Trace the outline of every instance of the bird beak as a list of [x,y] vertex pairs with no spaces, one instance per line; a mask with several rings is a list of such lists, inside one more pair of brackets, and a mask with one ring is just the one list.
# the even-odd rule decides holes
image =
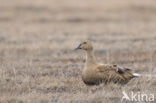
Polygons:
[[74,49],[76,50],[81,49],[81,44],[76,48]]

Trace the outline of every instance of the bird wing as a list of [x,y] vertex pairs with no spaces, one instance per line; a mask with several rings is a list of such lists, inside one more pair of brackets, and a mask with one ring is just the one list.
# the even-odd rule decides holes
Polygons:
[[131,75],[131,69],[127,68],[123,68],[116,65],[99,65],[98,68],[99,72],[112,72],[120,74],[124,74],[123,75],[127,73],[130,73]]
[[97,67],[99,72],[102,78],[103,76],[104,79],[108,79],[110,81],[119,82],[123,82],[132,77],[132,72],[131,74],[130,69],[126,68],[122,68],[117,66],[118,65],[100,65]]
[[107,79],[110,81],[114,80],[125,79],[123,78],[122,77],[117,71],[117,67],[110,65],[100,65],[96,68],[98,68],[99,74],[100,74],[102,78]]
[[115,65],[111,65],[105,64],[107,65],[98,65],[98,67],[97,67],[100,73],[101,72],[109,72],[110,71],[117,72],[118,67],[116,66],[118,65],[113,66]]

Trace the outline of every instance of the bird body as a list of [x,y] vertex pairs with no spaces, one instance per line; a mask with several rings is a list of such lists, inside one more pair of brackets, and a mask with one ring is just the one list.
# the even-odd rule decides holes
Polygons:
[[137,77],[139,76],[136,72],[134,76],[132,72],[131,74],[131,70],[127,68],[122,68],[116,65],[100,64],[96,62],[93,51],[93,48],[90,42],[83,42],[75,49],[81,49],[85,50],[87,54],[86,59],[85,66],[82,72],[82,79],[85,84],[90,85],[97,85],[101,83],[106,83],[106,84],[110,82],[121,84],[125,84],[129,82],[132,78]]

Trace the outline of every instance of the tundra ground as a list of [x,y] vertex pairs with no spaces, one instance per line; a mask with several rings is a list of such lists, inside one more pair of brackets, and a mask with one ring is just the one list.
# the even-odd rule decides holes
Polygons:
[[[132,92],[148,93],[152,93],[156,96],[156,78],[152,77],[144,77],[131,80],[128,84],[123,86],[115,84],[107,84],[109,85],[102,84],[98,86],[86,86],[81,79],[81,73],[83,69],[85,58],[85,53],[82,51],[74,51],[74,49],[82,40],[89,39],[91,40],[94,46],[96,56],[98,61],[102,63],[115,64],[125,67],[131,68],[135,72],[142,74],[156,74],[156,4],[155,0],[99,0],[101,1],[93,0],[0,0],[0,76],[0,103],[120,103],[123,95],[122,93],[125,89],[126,94]],[[126,103],[136,103],[130,101]],[[144,101],[140,103],[146,102]]]

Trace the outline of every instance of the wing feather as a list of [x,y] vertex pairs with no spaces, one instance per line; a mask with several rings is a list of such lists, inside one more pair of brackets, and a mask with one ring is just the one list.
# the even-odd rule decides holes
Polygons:
[[130,69],[126,68],[122,68],[117,66],[118,65],[100,65],[97,67],[99,72],[100,73],[102,78],[106,81],[113,81],[115,83],[125,83],[129,81],[132,76],[132,73],[130,73]]

